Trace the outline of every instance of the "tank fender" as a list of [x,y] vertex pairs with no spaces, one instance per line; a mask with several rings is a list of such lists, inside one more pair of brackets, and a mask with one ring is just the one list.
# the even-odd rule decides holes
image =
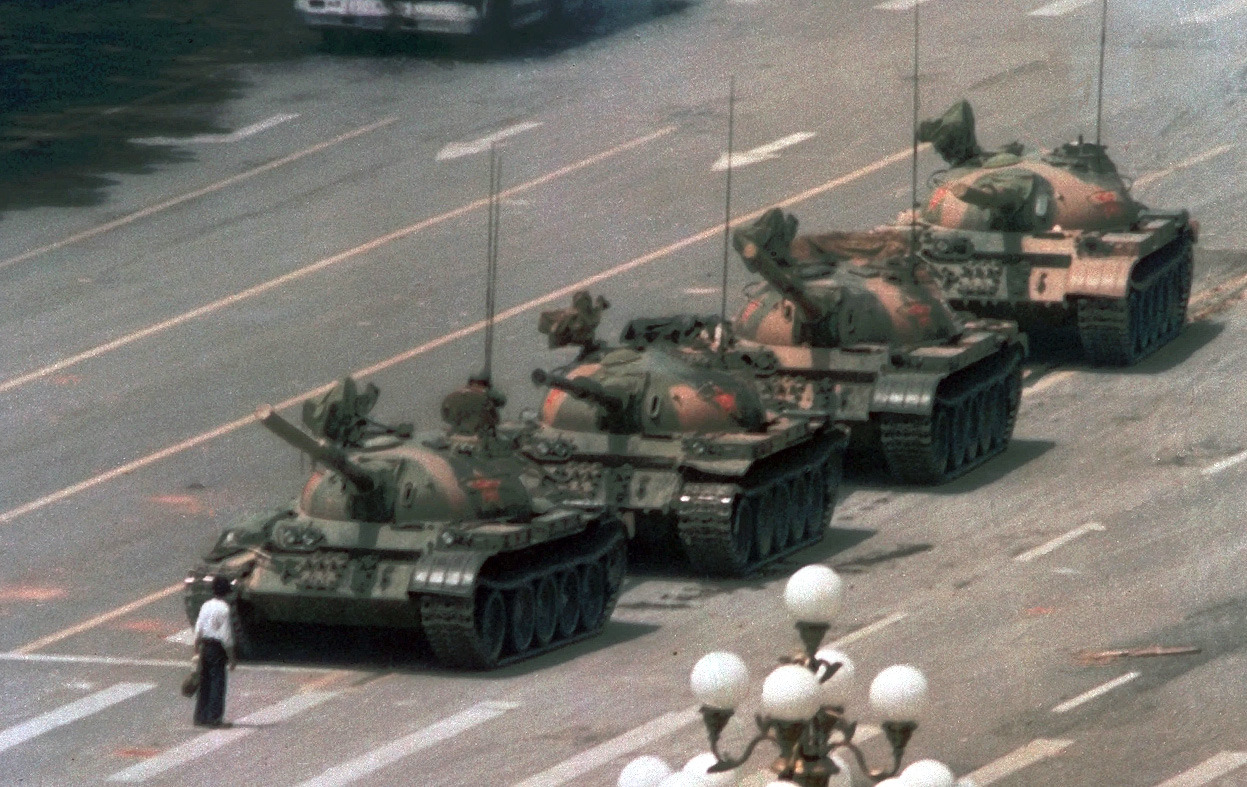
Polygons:
[[1065,290],[1066,297],[1075,296],[1094,296],[1114,298],[1122,298],[1127,294],[1132,272],[1137,259],[1133,255],[1125,256],[1094,256],[1087,254],[1076,254],[1070,264]]
[[409,594],[428,593],[458,597],[471,597],[475,591],[476,582],[481,566],[492,555],[474,550],[435,550],[424,553],[415,563],[408,588]]
[[924,373],[897,373],[880,376],[876,382],[871,399],[870,409],[871,413],[889,413],[907,415],[928,415],[933,412],[936,390],[942,378],[940,374]]

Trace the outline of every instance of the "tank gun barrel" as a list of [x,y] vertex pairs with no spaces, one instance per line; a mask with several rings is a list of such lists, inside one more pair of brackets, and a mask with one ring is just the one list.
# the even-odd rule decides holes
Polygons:
[[540,369],[535,369],[532,373],[532,381],[537,385],[547,385],[564,391],[576,397],[593,403],[603,408],[613,415],[621,413],[626,409],[627,403],[624,398],[609,392],[597,381],[585,378],[570,378]]
[[755,231],[764,230],[759,224],[749,228],[739,228],[733,232],[734,245],[749,271],[757,274],[800,309],[808,322],[817,322],[827,317],[827,308],[816,299],[810,296],[807,289],[796,273],[796,267],[788,252],[789,244],[784,242],[782,250],[776,250],[766,241],[782,239],[773,237],[761,238],[755,237]]
[[264,404],[257,408],[255,415],[260,423],[271,432],[298,450],[338,472],[349,480],[363,493],[371,492],[376,485],[376,480],[370,472],[349,457],[343,449],[323,440],[318,440],[308,435],[292,423],[278,414],[271,405]]

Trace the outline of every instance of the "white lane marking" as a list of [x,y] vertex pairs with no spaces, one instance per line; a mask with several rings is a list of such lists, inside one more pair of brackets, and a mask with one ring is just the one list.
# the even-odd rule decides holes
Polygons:
[[1236,770],[1247,764],[1247,753],[1239,752],[1221,752],[1195,767],[1156,786],[1157,787],[1199,787]]
[[542,122],[530,121],[521,123],[508,127],[486,136],[472,141],[451,143],[443,147],[436,155],[436,160],[441,161],[455,159],[488,151],[491,146],[511,137],[542,126]]
[[[745,152],[733,152],[731,156],[731,167],[735,169],[772,159],[777,158],[779,151],[800,143],[816,136],[814,132],[798,132]],[[723,171],[727,169],[729,163],[728,154],[724,153],[712,166],[712,171]]]
[[1177,171],[1197,165],[1219,156],[1237,147],[1237,143],[1228,143],[1183,160],[1167,168],[1141,176],[1133,182],[1133,188],[1143,188]]
[[1073,376],[1074,372],[1069,370],[1059,372],[1049,373],[1042,376],[1033,384],[1028,386],[1023,389],[1023,395],[1038,392],[1067,379]]
[[1046,758],[1057,755],[1074,742],[1070,740],[1052,739],[1037,739],[978,769],[962,779],[962,783],[971,783],[978,787],[993,783]]
[[880,3],[874,6],[875,10],[894,11],[900,11],[911,10],[916,6],[930,1],[928,0],[887,0],[889,1]]
[[[0,654],[0,662],[51,663],[80,664],[110,666],[164,667],[183,669],[189,668],[189,659],[144,659],[90,655],[66,654],[40,654],[12,651]],[[243,671],[324,674],[349,673],[353,671],[338,668],[319,667],[276,664],[257,664],[243,663],[238,665],[237,669]]]
[[897,612],[844,636],[831,643],[831,647],[839,648],[847,645],[869,636],[885,628],[898,622],[906,617],[906,613]]
[[202,734],[151,758],[109,776],[107,781],[135,783],[142,782],[197,759],[256,731],[259,727],[276,724],[289,719],[336,696],[337,692],[311,691],[295,695],[237,720],[233,729],[216,730]]
[[1064,702],[1052,708],[1052,713],[1064,713],[1103,695],[1140,677],[1140,672],[1129,672],[1117,678]]
[[312,779],[302,783],[299,787],[336,787],[349,784],[423,749],[450,738],[497,717],[520,706],[516,703],[488,701],[479,703],[464,711],[428,726],[347,762],[329,769]]
[[26,654],[67,638],[127,614],[146,605],[171,595],[185,587],[184,582],[179,582],[161,590],[65,629],[26,644],[13,650],[11,654]]
[[[0,394],[21,385],[50,375],[83,361],[95,358],[140,340],[239,303],[274,289],[428,228],[456,218],[488,205],[490,198],[481,198],[392,232],[345,251],[191,310],[38,369],[0,383]],[[629,141],[500,192],[499,199],[506,199],[558,179],[649,142],[674,131],[675,126],[669,126],[652,133]],[[237,424],[248,423],[253,419],[244,419]],[[7,520],[0,514],[0,523]]]
[[1089,522],[1028,551],[1022,553],[1014,558],[1017,562],[1028,562],[1051,552],[1071,541],[1092,532],[1103,532],[1107,528],[1096,522]]
[[396,115],[364,126],[270,162],[195,190],[147,207],[114,220],[0,261],[0,270],[31,258],[95,236],[205,195],[218,191],[255,176],[278,168],[312,154],[391,124],[397,121]]
[[[557,787],[573,780],[620,757],[629,754],[700,720],[700,706],[693,706],[682,710],[668,713],[570,758],[560,764],[511,786],[516,787]],[[831,647],[840,647],[868,636],[904,618],[905,613],[896,613],[848,634],[832,643]],[[855,742],[862,743],[881,734],[881,729],[873,725],[861,725],[855,736]]]
[[187,627],[175,634],[165,637],[165,641],[175,644],[188,646],[192,646],[195,641],[195,636],[193,628]]
[[1053,17],[1066,15],[1085,6],[1092,4],[1096,0],[1053,0],[1055,1],[1029,12],[1029,15],[1040,17]]
[[131,141],[139,144],[154,145],[211,144],[232,143],[259,133],[299,117],[298,113],[292,114],[279,114],[259,122],[241,128],[229,133],[203,134],[186,137],[149,137],[132,139]]
[[118,683],[106,689],[73,702],[0,732],[0,752],[4,751],[47,732],[103,710],[111,706],[150,690],[156,686],[151,683]]
[[587,750],[511,787],[557,787],[575,779],[622,756],[629,754],[700,720],[699,708],[695,706],[679,711],[670,712],[619,736]]
[[[249,415],[164,449],[0,514],[0,524],[6,524],[19,517],[70,497],[78,493],[183,452],[254,422],[255,416]],[[725,226],[721,223],[646,254],[501,312],[495,316],[495,323],[499,323],[571,295],[576,292],[646,265],[723,233]],[[787,208],[879,171],[912,155],[911,150],[896,152],[847,174],[837,177],[773,204],[733,219],[733,226],[755,220],[771,208]],[[482,320],[456,330],[378,363],[352,373],[356,379],[372,375],[482,330],[486,322]],[[330,390],[334,384],[326,384],[314,390],[305,392],[277,405],[275,409],[282,410]],[[553,179],[569,169],[580,167],[618,152],[618,148],[601,153],[525,185],[531,185]],[[627,143],[621,147],[633,146],[673,131],[676,127],[668,127],[647,137]],[[392,234],[364,245],[369,247],[394,239]],[[929,142],[919,146],[920,151],[929,149]],[[478,204],[483,205],[489,201],[483,198]],[[459,209],[463,212],[474,205]],[[421,225],[413,225],[412,232]]]
[[1242,462],[1247,459],[1247,450],[1239,453],[1213,464],[1200,472],[1205,475],[1210,475],[1218,473],[1230,468]]
[[1247,8],[1247,0],[1228,0],[1210,9],[1189,14],[1181,18],[1180,24],[1196,24],[1214,21],[1239,12]]

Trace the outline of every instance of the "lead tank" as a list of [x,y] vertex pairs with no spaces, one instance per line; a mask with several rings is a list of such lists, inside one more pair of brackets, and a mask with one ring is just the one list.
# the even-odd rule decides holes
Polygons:
[[610,615],[621,590],[627,547],[621,522],[600,506],[576,504],[497,432],[502,397],[482,379],[450,394],[442,403],[447,433],[413,438],[410,427],[386,428],[366,418],[379,393],[371,383],[362,392],[349,376],[322,398],[305,403],[303,421],[315,438],[264,405],[255,413],[260,424],[319,464],[291,505],[251,516],[224,530],[212,550],[186,579],[185,606],[192,622],[211,591],[211,577],[222,574],[232,580],[240,643],[246,648],[273,623],[296,622],[368,626],[409,631],[413,638],[423,635],[439,663],[457,668],[485,669],[529,657],[600,632]]
[[1135,200],[1103,146],[1079,139],[1044,153],[1026,153],[1016,142],[998,151],[984,151],[977,143],[971,106],[961,100],[939,118],[920,123],[919,140],[932,143],[950,167],[933,176],[934,191],[919,216],[925,227],[922,249],[952,305],[979,315],[1017,319],[1028,333],[1074,328],[1089,362],[1102,365],[1131,365],[1177,336],[1185,321],[1192,281],[1192,252],[1199,228],[1186,211],[1154,211]]
[[911,253],[911,233],[890,227],[868,232],[837,232],[797,236],[797,218],[773,208],[750,225],[733,231],[733,243],[748,269],[764,279],[746,288],[748,300],[732,324],[736,343],[742,349],[767,349],[778,363],[769,383],[771,394],[796,406],[827,411],[851,433],[850,456],[860,458],[880,453],[891,475],[911,483],[941,483],[962,474],[1005,450],[1011,437],[1020,402],[1021,364],[1027,346],[1015,323],[1001,320],[965,320],[944,301],[926,265]]
[[[520,450],[581,490],[584,498],[621,512],[632,536],[665,543],[677,538],[694,569],[709,575],[740,576],[822,539],[834,506],[846,436],[825,417],[780,416],[766,408],[759,387],[751,378],[655,348],[606,347],[592,336],[604,301],[585,319],[584,308],[545,313],[541,328],[551,336],[551,345],[580,344],[579,358],[556,371],[534,370],[533,382],[547,389],[534,429],[523,437]],[[586,293],[575,296],[582,308],[591,303]]]

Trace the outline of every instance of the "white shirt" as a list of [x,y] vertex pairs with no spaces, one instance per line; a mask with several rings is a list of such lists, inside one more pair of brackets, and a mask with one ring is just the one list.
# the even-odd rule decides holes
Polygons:
[[202,605],[198,615],[194,630],[197,638],[218,640],[226,648],[232,647],[234,643],[232,628],[230,621],[230,609],[228,603],[222,599],[212,598]]

